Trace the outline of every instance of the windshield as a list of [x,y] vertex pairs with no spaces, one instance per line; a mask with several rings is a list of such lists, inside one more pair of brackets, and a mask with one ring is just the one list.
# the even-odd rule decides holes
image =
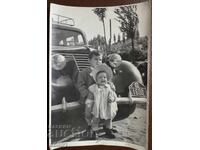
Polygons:
[[53,32],[52,35],[52,45],[55,46],[81,46],[85,44],[84,41],[82,34],[78,32],[70,30],[67,30],[54,28],[52,32]]

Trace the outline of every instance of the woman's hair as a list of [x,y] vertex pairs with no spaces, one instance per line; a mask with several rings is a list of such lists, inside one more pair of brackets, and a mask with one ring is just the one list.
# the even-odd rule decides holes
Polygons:
[[110,54],[108,57],[108,61],[112,61],[116,60],[116,59],[121,61],[122,59],[120,55],[116,53],[112,53],[114,54]]

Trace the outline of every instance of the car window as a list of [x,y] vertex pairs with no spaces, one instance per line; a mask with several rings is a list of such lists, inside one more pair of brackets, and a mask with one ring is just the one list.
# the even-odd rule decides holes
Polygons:
[[53,31],[52,44],[54,46],[80,46],[85,44],[84,41],[83,36],[80,32],[69,30],[57,29],[53,29],[52,33]]

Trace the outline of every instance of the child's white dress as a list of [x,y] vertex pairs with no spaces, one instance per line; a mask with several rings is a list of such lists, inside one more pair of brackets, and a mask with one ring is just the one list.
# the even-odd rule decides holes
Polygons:
[[[105,120],[109,119],[113,119],[116,115],[118,109],[116,101],[117,96],[116,94],[111,88],[109,84],[107,84],[104,86],[99,87],[97,84],[94,84],[89,87],[89,91],[93,94],[94,102],[93,106],[92,113],[93,114],[95,118],[105,119]],[[108,99],[111,99],[112,101],[113,102],[108,102]]]

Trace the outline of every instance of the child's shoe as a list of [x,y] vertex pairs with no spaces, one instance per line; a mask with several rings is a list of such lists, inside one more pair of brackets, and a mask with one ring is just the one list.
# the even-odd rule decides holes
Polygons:
[[113,139],[114,137],[115,139],[115,136],[112,131],[111,129],[106,129],[106,134],[105,134],[107,138]]
[[92,135],[91,140],[98,140],[98,135],[96,131],[93,131]]
[[[118,131],[116,129],[113,128],[109,130],[112,130],[113,133],[118,133]],[[105,133],[107,129],[105,125],[103,125],[103,130]]]

